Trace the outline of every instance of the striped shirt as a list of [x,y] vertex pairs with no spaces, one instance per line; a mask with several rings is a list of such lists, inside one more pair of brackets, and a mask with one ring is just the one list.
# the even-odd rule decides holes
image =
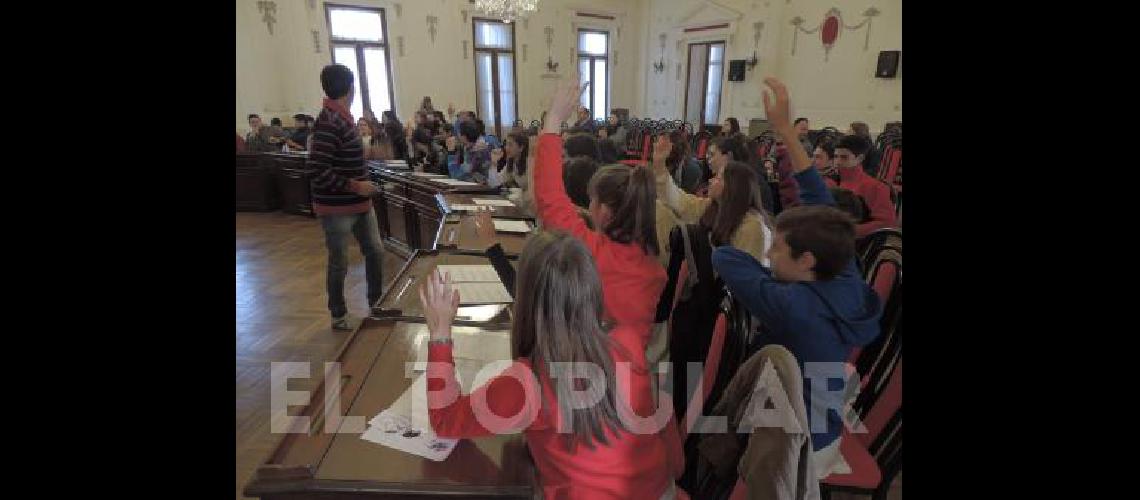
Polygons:
[[318,115],[313,133],[308,165],[312,171],[311,183],[314,212],[318,215],[331,215],[364,213],[371,209],[371,202],[369,198],[358,195],[350,190],[350,180],[369,181],[368,169],[365,165],[362,141],[354,124],[340,113],[326,104]]

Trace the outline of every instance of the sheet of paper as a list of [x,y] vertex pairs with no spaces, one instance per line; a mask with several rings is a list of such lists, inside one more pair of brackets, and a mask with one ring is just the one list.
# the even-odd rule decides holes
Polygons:
[[492,265],[486,264],[482,265],[438,265],[437,268],[441,274],[446,272],[450,274],[451,281],[454,283],[473,282],[502,282]]
[[448,178],[446,179],[435,179],[439,182],[454,186],[476,186],[479,184],[472,182],[464,181],[453,179]]
[[445,460],[456,446],[459,440],[440,438],[435,435],[430,426],[419,428],[413,425],[408,417],[391,413],[384,411],[379,414],[367,430],[361,435],[362,439],[439,462]]
[[453,211],[459,211],[474,212],[484,210],[494,211],[495,207],[491,206],[478,205],[460,204],[452,204],[448,207]]
[[509,303],[513,302],[512,297],[501,282],[482,282],[478,283],[455,283],[454,285],[460,295],[460,304],[486,304]]
[[[466,327],[452,327],[453,358],[457,360],[463,359],[484,363],[498,361],[511,360],[511,343],[509,331],[490,331]],[[416,362],[427,362],[427,343],[430,337],[429,333],[426,329],[415,336]]]
[[418,177],[433,178],[442,178],[446,177],[445,175],[433,173],[418,172],[414,172],[410,174]]
[[501,199],[482,199],[476,198],[472,201],[478,205],[501,206],[517,206],[509,200]]
[[532,228],[528,225],[526,221],[518,220],[513,220],[493,219],[494,226],[496,231],[503,232],[526,233],[531,232]]

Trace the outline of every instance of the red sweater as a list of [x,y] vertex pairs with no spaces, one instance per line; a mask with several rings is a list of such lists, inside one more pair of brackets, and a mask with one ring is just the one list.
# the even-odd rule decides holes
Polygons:
[[856,225],[856,237],[861,238],[878,229],[897,226],[894,207],[890,197],[890,189],[886,184],[866,174],[860,165],[852,168],[839,168],[840,180],[838,184],[828,177],[826,181],[829,187],[839,187],[847,189],[860,196],[865,200],[870,211],[870,221]]
[[606,316],[617,324],[629,325],[639,332],[644,346],[648,344],[659,298],[667,280],[665,271],[655,257],[647,254],[635,243],[624,244],[613,241],[602,233],[590,230],[578,214],[563,185],[562,140],[557,134],[542,134],[538,142],[537,156],[533,178],[537,214],[545,228],[567,231],[582,241],[594,257],[603,288],[604,307]]
[[[458,395],[451,344],[430,344],[429,349],[428,380],[429,415],[432,426],[438,436],[448,438],[469,438],[522,431],[537,468],[540,483],[546,499],[657,499],[663,494],[671,482],[683,472],[684,460],[676,424],[668,408],[663,410],[670,420],[664,428],[655,432],[651,428],[640,433],[621,430],[617,435],[606,430],[607,446],[595,441],[593,450],[581,444],[573,452],[563,444],[566,434],[558,432],[564,424],[557,406],[555,389],[544,369],[532,371],[530,361],[520,357],[502,373],[467,395]],[[630,408],[638,417],[648,419],[656,410],[651,394],[650,377],[640,345],[639,333],[626,327],[615,327],[611,334],[616,344],[611,351],[618,375],[619,409]],[[498,422],[481,423],[476,416],[471,401],[484,401]],[[528,399],[527,393],[543,396]]]

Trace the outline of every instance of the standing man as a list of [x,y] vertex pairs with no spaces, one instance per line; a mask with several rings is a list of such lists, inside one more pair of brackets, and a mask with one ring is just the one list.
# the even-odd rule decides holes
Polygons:
[[337,330],[350,330],[344,294],[344,281],[348,270],[347,239],[349,232],[355,237],[364,256],[369,306],[375,305],[382,293],[382,251],[377,220],[370,197],[376,193],[376,188],[369,179],[368,170],[364,163],[362,142],[349,109],[354,95],[354,74],[345,65],[333,64],[325,67],[320,74],[321,85],[327,97],[316,121],[308,164],[313,171],[311,182],[314,209],[324,230],[328,255],[327,280],[328,305],[332,318],[332,329]]
[[597,129],[596,125],[592,119],[590,109],[584,106],[578,108],[577,120],[573,126],[576,131],[588,133],[594,137],[597,133]]

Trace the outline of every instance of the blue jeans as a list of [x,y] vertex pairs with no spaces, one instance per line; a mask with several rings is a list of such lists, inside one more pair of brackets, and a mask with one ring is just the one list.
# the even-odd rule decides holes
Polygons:
[[325,236],[328,253],[327,280],[328,305],[331,315],[337,319],[347,314],[344,293],[344,283],[348,268],[348,246],[347,237],[350,232],[355,236],[364,257],[367,283],[367,295],[370,307],[375,305],[382,295],[382,248],[375,211],[370,208],[366,213],[342,215],[327,215],[319,217]]

